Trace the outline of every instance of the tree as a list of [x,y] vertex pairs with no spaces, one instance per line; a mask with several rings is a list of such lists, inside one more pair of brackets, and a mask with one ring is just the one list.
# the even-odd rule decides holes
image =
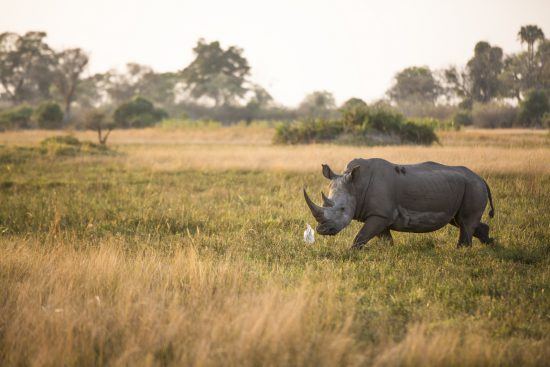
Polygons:
[[537,88],[549,91],[550,89],[550,40],[544,40],[539,44],[536,55],[537,64],[539,65],[537,74],[535,78],[537,81]]
[[468,62],[465,69],[460,70],[455,67],[451,67],[444,71],[444,75],[448,90],[457,96],[462,98],[462,107],[471,107],[473,102],[478,102],[485,103],[489,102],[501,93],[502,87],[500,76],[504,65],[503,58],[503,52],[500,47],[492,46],[487,42],[481,41],[476,44],[474,51],[474,55]]
[[528,72],[527,53],[520,53],[518,54],[513,54],[506,57],[502,73],[500,76],[501,88],[502,86],[501,93],[502,97],[515,98],[519,103],[522,99],[522,93],[528,89],[525,76]]
[[361,125],[368,120],[368,115],[369,113],[368,106],[362,99],[356,98],[349,98],[340,108],[340,112],[342,116],[342,120],[346,131],[352,131],[356,127]]
[[395,82],[388,92],[389,97],[394,101],[400,104],[404,102],[421,103],[427,103],[434,104],[439,96],[441,95],[442,89],[440,85],[428,67],[414,67],[409,67],[397,73],[395,77]]
[[527,96],[520,106],[520,121],[523,125],[532,126],[541,126],[544,115],[550,113],[550,106],[549,97],[544,91],[540,90],[532,90]]
[[47,101],[41,103],[34,112],[33,118],[37,123],[40,128],[47,129],[60,129],[62,126],[63,117],[63,113],[61,107],[56,103],[51,101]]
[[81,75],[89,61],[88,56],[79,48],[68,49],[56,54],[56,58],[53,83],[62,97],[64,105],[64,116],[63,121],[66,123],[70,118],[70,113],[71,105],[75,98],[77,88]]
[[141,97],[137,97],[130,101],[122,104],[115,110],[114,116],[114,120],[117,125],[118,126],[126,128],[137,128],[150,126],[168,116],[164,110],[160,109],[156,109],[152,103],[146,99]]
[[473,103],[472,88],[472,81],[468,73],[467,69],[463,68],[460,69],[454,66],[452,66],[445,70],[444,71],[444,77],[446,84],[446,90],[449,95],[453,95],[460,98],[461,102],[459,105],[461,108],[470,109]]
[[39,98],[44,99],[49,98],[49,91],[52,80],[53,50],[43,41],[47,34],[43,32],[28,32],[22,36],[11,32],[0,33],[0,80],[1,90],[0,97],[7,99],[13,104],[17,104],[26,101],[32,101]]
[[212,99],[216,107],[226,104],[231,104],[246,94],[247,90],[245,86],[246,80],[250,73],[250,68],[246,59],[243,55],[243,50],[237,47],[232,46],[224,50],[217,41],[208,43],[201,38],[193,50],[196,56],[193,62],[184,69],[181,74],[192,97],[199,99],[203,97],[207,97]]
[[330,92],[326,91],[316,91],[306,95],[306,96],[299,106],[298,109],[300,113],[312,117],[318,117],[327,118],[336,107],[334,96]]
[[246,119],[247,123],[249,123],[261,113],[262,109],[266,109],[269,108],[273,101],[273,98],[266,89],[258,85],[254,85],[252,88],[252,96],[249,100],[246,106],[247,114],[248,115]]
[[89,111],[85,118],[85,127],[89,129],[97,131],[98,136],[98,140],[101,145],[106,145],[107,140],[111,132],[116,126],[115,122],[109,119],[106,112],[101,111],[96,109]]
[[474,51],[474,56],[467,64],[468,72],[472,81],[472,88],[471,93],[474,100],[478,102],[485,103],[489,102],[498,95],[500,88],[499,76],[503,67],[503,50],[499,47],[493,47],[487,42],[481,41],[476,44]]
[[534,74],[535,64],[535,43],[538,41],[544,42],[545,36],[542,30],[538,26],[534,25],[527,25],[521,27],[518,33],[518,37],[521,43],[527,43],[527,74],[525,75],[528,88],[533,87],[535,82]]

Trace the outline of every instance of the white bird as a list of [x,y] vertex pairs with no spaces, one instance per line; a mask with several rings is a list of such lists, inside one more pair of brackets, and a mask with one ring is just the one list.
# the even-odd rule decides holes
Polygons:
[[313,244],[315,241],[314,235],[314,231],[312,227],[308,224],[306,224],[306,229],[304,232],[304,241],[308,244]]

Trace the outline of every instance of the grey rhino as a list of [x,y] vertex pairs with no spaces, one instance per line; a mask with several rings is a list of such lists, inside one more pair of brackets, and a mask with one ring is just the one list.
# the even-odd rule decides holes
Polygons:
[[317,232],[322,235],[335,235],[348,225],[353,219],[365,223],[354,239],[352,248],[360,248],[375,236],[392,240],[390,230],[419,233],[435,231],[448,224],[456,225],[460,231],[458,246],[471,245],[473,235],[483,243],[492,243],[493,239],[489,237],[489,226],[480,221],[489,199],[491,207],[489,217],[494,217],[494,209],[490,190],[485,180],[466,167],[458,166],[448,166],[433,162],[427,162],[409,165],[397,165],[382,159],[355,159],[348,163],[345,172],[341,175],[334,173],[328,165],[322,164],[322,174],[330,181],[330,190],[328,198],[322,192],[323,206],[314,204],[304,188],[304,196],[307,204],[318,223]]

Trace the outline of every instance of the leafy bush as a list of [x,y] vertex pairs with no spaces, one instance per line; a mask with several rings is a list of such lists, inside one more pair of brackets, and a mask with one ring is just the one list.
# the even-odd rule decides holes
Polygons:
[[487,128],[505,128],[512,127],[517,118],[517,108],[506,104],[496,103],[489,103],[485,104],[474,104],[472,111],[473,124],[478,127]]
[[340,109],[341,114],[344,127],[347,131],[353,130],[356,126],[362,126],[364,122],[368,117],[369,111],[367,104],[362,100],[358,98],[352,98],[347,101],[344,104]]
[[470,112],[466,110],[460,110],[454,115],[453,120],[454,124],[459,127],[462,126],[469,126],[473,124],[473,118],[471,112]]
[[274,143],[296,144],[305,143],[326,142],[334,139],[344,132],[344,126],[342,122],[334,119],[333,121],[320,119],[315,120],[311,120],[300,121],[293,123],[285,123],[281,124],[276,127],[276,133],[274,139]]
[[415,144],[425,145],[429,145],[434,142],[438,142],[437,136],[435,133],[433,128],[427,125],[419,125],[412,122],[408,121],[400,127],[400,136],[403,142]]
[[550,113],[550,106],[549,97],[543,90],[534,90],[529,92],[524,101],[522,101],[520,109],[520,123],[525,126],[540,127],[544,126],[543,121],[545,114]]
[[54,102],[48,101],[40,104],[34,112],[33,116],[33,120],[37,123],[40,128],[47,129],[57,129],[62,128],[63,112],[60,106]]
[[0,114],[0,130],[10,129],[17,128],[27,128],[31,127],[31,118],[33,113],[33,109],[29,106],[25,105],[21,105],[16,107],[2,111]]
[[164,110],[155,108],[151,102],[144,98],[140,97],[136,97],[132,101],[121,104],[115,111],[114,116],[114,120],[117,125],[124,128],[137,128],[150,126],[169,116]]
[[439,121],[430,119],[429,122],[417,123],[413,121],[406,121],[403,115],[393,110],[383,106],[368,107],[357,104],[341,110],[342,120],[327,120],[321,119],[301,121],[284,124],[277,126],[274,142],[279,143],[293,144],[334,141],[339,143],[372,145],[377,144],[397,144],[401,143],[424,144],[430,144],[438,141],[434,130]]

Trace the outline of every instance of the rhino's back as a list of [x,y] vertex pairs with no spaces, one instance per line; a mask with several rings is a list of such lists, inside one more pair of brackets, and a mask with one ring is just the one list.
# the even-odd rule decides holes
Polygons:
[[431,162],[402,166],[405,168],[404,172],[398,175],[395,185],[395,191],[397,202],[401,205],[416,211],[431,211],[435,210],[440,211],[444,210],[456,212],[462,198],[468,179],[462,170],[457,167],[447,166]]

